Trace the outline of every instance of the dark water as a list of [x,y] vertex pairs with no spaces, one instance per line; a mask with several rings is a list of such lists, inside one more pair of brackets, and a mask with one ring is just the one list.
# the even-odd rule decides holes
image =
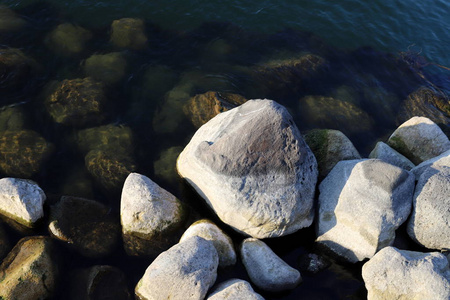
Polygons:
[[[181,108],[194,95],[212,91],[237,93],[247,98],[270,98],[287,106],[301,131],[317,128],[332,128],[341,130],[349,137],[363,156],[367,156],[378,140],[385,140],[396,127],[408,118],[405,102],[409,95],[421,87],[427,87],[442,97],[445,105],[450,87],[450,43],[450,3],[446,1],[287,1],[117,1],[31,1],[0,1],[15,11],[26,23],[22,29],[12,32],[0,33],[0,48],[19,48],[39,65],[33,73],[26,71],[14,88],[0,86],[0,112],[16,107],[24,115],[23,128],[34,130],[53,145],[53,152],[37,172],[27,176],[40,184],[51,202],[68,193],[95,199],[111,206],[114,213],[119,215],[120,187],[105,186],[85,165],[85,153],[77,145],[77,135],[80,130],[94,126],[65,126],[54,122],[45,108],[46,91],[50,82],[85,77],[86,60],[92,55],[120,52],[127,65],[123,78],[105,88],[108,104],[103,120],[94,125],[112,124],[131,129],[134,138],[132,144],[133,170],[148,176],[205,216],[218,222],[202,202],[175,174],[174,166],[177,151],[186,145],[195,130]],[[331,267],[315,276],[302,271],[304,282],[295,290],[278,294],[261,293],[267,299],[365,299],[366,293],[360,274],[361,265],[351,266],[334,262]],[[65,271],[97,264],[116,265],[126,273],[131,291],[151,261],[126,257],[121,248],[104,260],[87,260],[69,251],[65,254]],[[141,50],[125,49],[114,46],[109,42],[111,21],[125,17],[143,18],[148,42]],[[49,34],[58,24],[71,23],[87,28],[93,35],[81,52],[70,56],[57,51],[46,43]],[[294,267],[299,268],[301,259],[307,252],[314,252],[314,231],[311,227],[288,237],[267,241],[274,251]],[[306,55],[321,59],[317,72],[303,71],[302,67],[284,68],[282,73],[266,75],[259,71],[259,67],[297,59]],[[441,111],[439,107],[432,107],[423,114],[440,114],[436,121],[448,133],[449,112]],[[221,271],[218,281],[233,277],[248,279],[242,266],[238,265],[234,270]],[[65,298],[64,282],[57,297]],[[243,238],[228,230],[237,243]],[[2,170],[1,177],[15,175]],[[11,232],[11,239],[16,241],[20,237]],[[407,239],[398,245],[411,245]]]

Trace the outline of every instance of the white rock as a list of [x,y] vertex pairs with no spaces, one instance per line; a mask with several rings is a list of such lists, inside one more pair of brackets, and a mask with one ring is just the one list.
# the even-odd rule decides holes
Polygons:
[[181,243],[177,244],[159,255],[151,264],[147,269],[144,275],[137,285],[135,289],[136,296],[143,300],[152,300],[169,299],[173,300],[204,299],[209,289],[215,282],[217,275],[217,270],[219,258],[215,249],[212,243],[200,237],[192,237]]
[[317,242],[325,246],[338,255],[351,262],[356,262],[371,257],[379,250],[391,244],[395,237],[395,231],[407,218],[411,210],[414,187],[414,176],[409,172],[380,160],[369,160],[340,161],[320,185],[319,205],[317,227]]
[[425,161],[420,164],[412,169],[411,170],[414,174],[416,176],[416,180],[420,180],[419,179],[421,175],[426,169],[430,167],[434,168],[442,166],[450,167],[450,150],[449,150],[436,157],[433,158]]
[[46,199],[45,193],[43,191],[36,183],[30,180],[11,178],[2,178],[0,181],[0,214],[17,222],[18,223],[30,228],[34,226],[35,222],[44,216],[43,205]]
[[416,165],[422,162],[437,156],[450,149],[450,142],[448,138],[439,127],[439,126],[429,119],[424,117],[413,117],[398,127],[390,137],[388,141],[388,144],[409,159]]
[[281,291],[295,288],[302,280],[301,276],[299,271],[291,267],[278,256],[263,242],[254,238],[247,238],[242,243],[240,251],[242,261],[252,282],[261,289],[273,292]]
[[236,264],[236,254],[234,248],[233,243],[230,237],[223,232],[218,226],[208,220],[204,219],[196,222],[189,227],[185,232],[181,238],[180,243],[193,236],[198,236],[203,238],[212,242],[218,253],[219,257],[219,267],[227,267]]
[[450,272],[448,262],[444,255],[436,252],[430,253],[425,253],[401,250],[391,247],[386,247],[379,252],[362,267],[362,274],[368,293],[368,300],[389,299],[421,299],[446,300],[450,299]]
[[407,232],[411,238],[423,246],[432,249],[440,249],[438,250],[450,249],[450,166],[429,166],[421,175],[417,183],[413,200],[413,210],[407,226]]
[[206,300],[265,300],[262,296],[256,293],[248,282],[240,279],[230,279],[218,285],[214,289]]
[[407,158],[392,148],[388,145],[382,142],[378,142],[375,147],[369,155],[369,158],[380,159],[386,162],[404,169],[409,171],[416,166]]
[[284,107],[271,100],[251,100],[238,107],[217,115],[198,130],[178,158],[177,167],[179,174],[188,181],[215,211],[220,219],[238,231],[258,238],[275,237],[292,233],[301,228],[310,226],[313,219],[313,201],[318,172],[316,159],[303,139],[292,118]]

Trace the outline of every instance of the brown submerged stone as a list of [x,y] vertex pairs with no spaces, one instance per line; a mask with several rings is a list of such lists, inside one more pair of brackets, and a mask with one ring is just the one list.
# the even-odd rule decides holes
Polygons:
[[20,88],[27,84],[29,80],[30,75],[37,69],[37,63],[32,59],[26,56],[21,50],[13,48],[0,48],[0,91],[4,90],[8,90]]
[[128,18],[122,18],[124,19],[114,20],[112,24],[111,42],[115,45],[122,48],[128,48],[136,50],[140,50],[146,46],[148,39],[145,33],[144,21],[140,19]]

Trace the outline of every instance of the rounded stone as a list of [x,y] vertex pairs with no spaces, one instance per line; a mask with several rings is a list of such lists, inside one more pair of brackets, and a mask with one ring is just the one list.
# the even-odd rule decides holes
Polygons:
[[231,279],[217,285],[209,295],[207,300],[238,300],[242,299],[249,300],[265,300],[262,296],[256,293],[248,282],[240,279]]
[[52,32],[50,32],[46,39],[46,43],[47,47],[53,51],[59,54],[67,56],[74,55],[81,53],[85,49],[85,45],[92,37],[92,33],[89,31],[79,26],[68,23],[58,25]]
[[128,48],[132,49],[137,50],[143,49],[147,44],[148,39],[145,33],[145,25],[143,20],[139,19],[127,18],[122,18],[124,19],[114,20],[112,24],[111,42],[116,46],[123,48]]
[[126,60],[120,52],[112,52],[114,53],[102,54],[95,54],[86,59],[84,66],[84,70],[86,75],[98,81],[102,82],[106,84],[113,84],[118,82],[124,77],[127,65]]

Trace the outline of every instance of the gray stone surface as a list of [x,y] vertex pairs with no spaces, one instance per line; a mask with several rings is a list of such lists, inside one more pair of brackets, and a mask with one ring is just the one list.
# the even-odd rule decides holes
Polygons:
[[144,275],[135,288],[136,295],[139,299],[148,300],[170,299],[175,300],[204,299],[208,291],[215,281],[217,276],[217,270],[219,259],[216,251],[212,243],[200,237],[193,237],[181,243],[177,244],[159,255],[151,264],[147,269]]
[[236,254],[234,249],[233,242],[229,236],[224,232],[216,225],[209,220],[203,219],[192,224],[184,233],[180,240],[182,242],[193,236],[198,236],[203,238],[212,242],[218,253],[219,257],[219,267],[226,267],[234,265],[236,262]]
[[301,228],[310,226],[313,219],[313,201],[318,172],[316,159],[304,141],[292,118],[284,107],[271,100],[251,100],[238,107],[218,115],[200,128],[180,155],[177,162],[177,169],[180,175],[187,180],[215,211],[221,220],[231,226],[236,230],[257,238],[275,237],[292,233]]
[[31,228],[35,225],[36,222],[44,216],[43,205],[46,199],[46,196],[42,189],[34,182],[30,180],[19,179],[15,178],[2,178],[0,181],[0,214],[26,227]]
[[407,158],[395,150],[385,143],[381,142],[378,142],[375,147],[369,155],[369,158],[380,159],[386,162],[404,169],[409,171],[416,166]]
[[362,274],[368,293],[368,300],[389,299],[421,299],[446,300],[450,299],[450,272],[448,262],[444,255],[436,252],[430,253],[425,253],[401,250],[393,247],[386,247],[379,252],[362,267]]
[[301,276],[299,271],[291,267],[278,256],[263,242],[254,238],[247,238],[242,243],[240,251],[242,261],[252,282],[261,289],[273,292],[281,291],[295,288],[302,280]]
[[419,179],[422,173],[430,167],[435,168],[441,166],[443,166],[450,167],[450,150],[448,150],[440,155],[431,159],[425,161],[418,165],[412,169],[411,170],[414,174],[416,176],[416,180],[420,180]]
[[371,257],[379,250],[391,244],[395,237],[395,231],[407,218],[411,210],[412,200],[414,189],[414,176],[409,172],[380,160],[369,160],[340,161],[320,185],[317,231],[317,242],[324,246],[339,256],[351,262],[356,262]]
[[208,300],[265,300],[262,296],[256,293],[248,282],[244,280],[238,279],[231,279],[217,285],[211,293],[207,299]]
[[121,217],[122,231],[124,239],[125,249],[129,255],[156,255],[167,249],[178,241],[179,237],[173,234],[182,226],[185,219],[185,210],[181,202],[173,195],[159,186],[146,176],[136,173],[131,173],[127,178],[123,187],[121,201]]
[[445,166],[431,166],[422,172],[416,186],[413,201],[413,206],[412,213],[407,226],[407,231],[410,237],[417,242],[425,247],[432,249],[440,249],[438,250],[450,249],[450,165]]
[[417,165],[424,161],[437,156],[450,149],[450,142],[448,138],[439,127],[434,122],[427,118],[423,117],[413,117],[399,126],[390,137],[387,143],[393,148],[405,156]]

